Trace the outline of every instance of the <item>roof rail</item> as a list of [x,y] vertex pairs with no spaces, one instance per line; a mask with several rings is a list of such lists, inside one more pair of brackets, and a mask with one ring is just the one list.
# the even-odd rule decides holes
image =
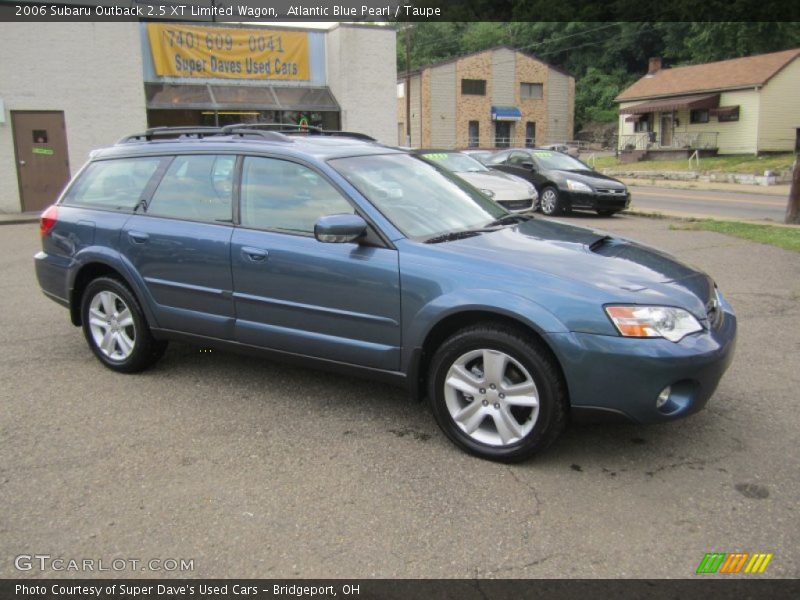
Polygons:
[[238,135],[242,137],[250,135],[251,136],[256,136],[266,140],[287,143],[293,141],[282,133],[277,131],[261,131],[251,128],[244,128],[236,126],[225,126],[221,133],[226,134]]
[[244,123],[227,125],[222,127],[210,126],[193,126],[161,127],[149,128],[145,132],[131,135],[121,138],[116,144],[122,144],[143,141],[151,141],[158,138],[165,138],[187,136],[193,136],[200,140],[206,137],[222,135],[255,136],[266,140],[280,142],[287,142],[291,141],[288,136],[297,134],[315,136],[324,136],[347,137],[374,142],[375,138],[363,133],[322,129],[322,127],[279,123]]
[[217,135],[222,132],[222,128],[210,126],[182,126],[180,127],[161,127],[149,128],[144,132],[124,137],[117,142],[119,144],[142,140],[149,141],[158,137],[165,137],[187,135],[193,135],[202,138],[209,135]]
[[230,131],[236,129],[246,129],[257,130],[262,129],[277,130],[278,133],[285,134],[301,134],[331,136],[344,137],[349,137],[366,141],[376,141],[375,138],[363,133],[355,132],[332,130],[326,130],[318,126],[308,125],[300,125],[292,123],[246,123],[240,124],[230,125],[223,127],[223,131]]

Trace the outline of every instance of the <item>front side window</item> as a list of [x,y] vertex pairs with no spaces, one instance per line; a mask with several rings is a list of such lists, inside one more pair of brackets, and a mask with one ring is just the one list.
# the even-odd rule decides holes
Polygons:
[[232,222],[232,185],[235,161],[235,155],[186,155],[175,157],[155,192],[147,207],[147,215],[206,222]]
[[388,154],[352,157],[332,160],[328,163],[353,185],[405,235],[412,238],[433,236],[444,233],[480,227],[507,213],[504,209],[486,198],[455,175],[450,175],[424,160],[405,154]]
[[89,164],[65,196],[63,203],[118,210],[133,210],[142,199],[146,188],[161,162],[162,157],[151,157],[149,158],[135,158],[98,161]]
[[246,157],[243,166],[241,190],[241,224],[246,227],[283,231],[301,234],[313,234],[315,224],[321,217],[334,214],[354,214],[354,208],[335,187],[319,174],[306,166],[284,160],[259,157]]

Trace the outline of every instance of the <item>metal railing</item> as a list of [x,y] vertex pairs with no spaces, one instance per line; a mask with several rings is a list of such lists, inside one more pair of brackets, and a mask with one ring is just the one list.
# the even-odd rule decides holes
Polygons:
[[619,149],[623,151],[646,150],[676,150],[689,149],[694,150],[713,149],[717,148],[718,132],[673,132],[671,138],[666,145],[662,143],[658,132],[643,132],[632,134],[620,135]]
[[512,137],[494,137],[494,148],[507,148],[511,147]]

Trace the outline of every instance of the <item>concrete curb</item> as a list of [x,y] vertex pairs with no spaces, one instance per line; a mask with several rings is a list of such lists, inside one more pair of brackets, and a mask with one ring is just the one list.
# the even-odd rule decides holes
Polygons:
[[30,223],[38,222],[40,218],[40,212],[34,213],[1,214],[0,215],[0,225],[8,225]]
[[689,222],[704,220],[711,220],[725,222],[730,222],[754,225],[764,225],[787,228],[798,228],[800,226],[796,225],[777,222],[766,219],[759,220],[755,219],[750,220],[738,218],[722,218],[718,215],[704,215],[685,213],[674,211],[663,211],[629,209],[621,212],[623,215],[646,218],[659,219],[670,219]]

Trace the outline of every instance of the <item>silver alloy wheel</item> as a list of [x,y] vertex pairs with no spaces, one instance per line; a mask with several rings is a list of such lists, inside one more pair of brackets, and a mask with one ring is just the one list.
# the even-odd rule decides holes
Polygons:
[[449,413],[456,425],[473,440],[492,446],[505,446],[515,443],[529,434],[535,426],[539,413],[539,395],[535,382],[526,368],[510,355],[497,350],[479,349],[464,354],[451,365],[444,382],[444,396]]
[[136,331],[132,313],[120,296],[107,290],[98,293],[92,298],[89,308],[89,326],[95,344],[104,355],[113,361],[124,361],[131,355],[134,349],[136,340]]
[[554,213],[556,209],[557,199],[557,194],[553,189],[549,188],[543,192],[541,202],[541,209],[543,213],[549,215]]

